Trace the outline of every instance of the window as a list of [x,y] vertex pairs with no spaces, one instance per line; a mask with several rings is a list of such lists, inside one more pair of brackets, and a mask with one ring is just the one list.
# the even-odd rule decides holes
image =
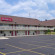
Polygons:
[[17,33],[19,32],[17,31],[16,31]]
[[0,33],[3,33],[5,31],[0,31]]
[[12,32],[11,30],[10,33]]
[[13,24],[9,24],[9,26],[13,26]]

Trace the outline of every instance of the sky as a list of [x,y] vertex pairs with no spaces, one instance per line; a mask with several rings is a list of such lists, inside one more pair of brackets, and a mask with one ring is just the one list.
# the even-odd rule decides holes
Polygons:
[[0,14],[7,15],[16,16],[21,17],[25,17],[30,18],[37,19],[41,21],[45,20],[48,19],[46,20],[55,19],[55,0],[0,0]]

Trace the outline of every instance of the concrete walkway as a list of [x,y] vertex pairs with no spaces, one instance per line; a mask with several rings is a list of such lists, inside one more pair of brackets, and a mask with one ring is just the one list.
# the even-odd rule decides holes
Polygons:
[[2,39],[8,39],[10,38],[4,37],[0,37],[0,41]]

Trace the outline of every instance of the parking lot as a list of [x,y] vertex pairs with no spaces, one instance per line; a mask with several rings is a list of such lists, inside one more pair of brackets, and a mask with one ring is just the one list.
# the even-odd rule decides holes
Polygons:
[[0,40],[0,55],[54,55],[55,53],[55,35],[40,35],[38,36],[31,36],[17,37],[9,37],[9,39],[8,39],[4,40],[6,39]]

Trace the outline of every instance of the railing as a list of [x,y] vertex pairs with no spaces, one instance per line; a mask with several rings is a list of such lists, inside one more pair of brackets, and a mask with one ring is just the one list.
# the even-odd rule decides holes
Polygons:
[[54,30],[55,28],[53,27],[54,28],[42,27],[18,27],[12,26],[14,27],[10,26],[0,26],[0,30],[49,30],[47,29]]

